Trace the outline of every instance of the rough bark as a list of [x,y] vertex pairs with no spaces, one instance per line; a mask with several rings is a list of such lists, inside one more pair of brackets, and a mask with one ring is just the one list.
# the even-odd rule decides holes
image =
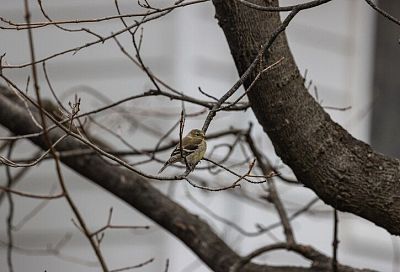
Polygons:
[[[285,35],[281,34],[269,51],[268,63],[273,63],[282,57],[286,58],[281,64],[259,80],[248,95],[253,110],[260,124],[273,142],[276,152],[286,164],[292,168],[298,180],[314,191],[322,200],[341,211],[352,213],[369,220],[384,228],[392,234],[400,235],[400,163],[398,159],[392,158],[373,151],[370,146],[354,138],[344,129],[332,120],[329,116],[308,92],[289,49]],[[213,0],[216,10],[216,17],[224,32],[239,73],[243,73],[254,59],[260,47],[280,24],[279,13],[264,12],[248,8],[233,0]],[[248,86],[256,74],[257,70],[244,85]],[[262,5],[266,1],[258,0],[254,2]],[[277,5],[277,1],[267,1],[271,3]]]

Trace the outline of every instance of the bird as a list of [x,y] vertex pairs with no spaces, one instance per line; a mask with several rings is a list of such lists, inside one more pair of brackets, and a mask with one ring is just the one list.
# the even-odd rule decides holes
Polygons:
[[[203,157],[206,151],[207,147],[206,141],[205,139],[205,135],[203,131],[199,129],[193,129],[182,139],[182,143],[178,143],[174,150],[173,150],[169,159],[165,163],[162,168],[158,171],[158,175],[167,167],[172,164],[179,162],[186,165],[187,169],[185,173],[192,171],[195,166]],[[181,150],[181,145],[182,147],[182,153]]]

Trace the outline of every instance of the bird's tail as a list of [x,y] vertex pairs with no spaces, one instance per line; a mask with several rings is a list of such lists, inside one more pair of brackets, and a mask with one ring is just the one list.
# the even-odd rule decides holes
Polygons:
[[165,168],[169,166],[169,162],[168,160],[158,172],[159,175],[163,170],[164,172]]

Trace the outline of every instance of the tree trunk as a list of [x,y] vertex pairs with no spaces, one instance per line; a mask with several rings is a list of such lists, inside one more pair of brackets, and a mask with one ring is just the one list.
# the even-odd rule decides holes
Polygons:
[[[308,92],[289,49],[285,35],[281,33],[269,51],[267,63],[271,64],[284,56],[282,63],[260,78],[248,95],[253,110],[259,122],[272,141],[276,152],[286,164],[291,167],[299,181],[314,191],[322,200],[341,211],[353,213],[371,221],[396,235],[400,235],[400,165],[399,160],[374,152],[368,145],[354,138],[338,124],[332,121],[330,117]],[[264,12],[249,8],[234,0],[213,0],[216,10],[216,17],[224,32],[239,73],[243,73],[255,58],[260,48],[280,24],[279,14],[275,12]],[[244,83],[247,88],[259,71],[254,71],[251,77]],[[259,0],[253,2],[263,5],[266,1]],[[277,6],[277,1],[268,1]]]

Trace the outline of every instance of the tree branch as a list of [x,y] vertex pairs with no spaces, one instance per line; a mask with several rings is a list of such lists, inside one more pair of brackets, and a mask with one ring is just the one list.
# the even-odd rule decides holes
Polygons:
[[[226,272],[235,264],[241,262],[242,258],[214,233],[210,226],[201,219],[167,197],[150,185],[150,181],[133,172],[126,169],[117,167],[109,164],[99,156],[89,155],[85,155],[78,157],[69,157],[61,158],[62,162],[74,170],[115,195],[151,219],[170,232],[183,242],[209,266],[215,272]],[[16,101],[11,99],[13,93],[0,85],[0,123],[9,129],[16,135],[36,133],[40,130],[35,124],[24,106],[19,105]],[[248,263],[242,268],[242,272],[259,272],[263,271],[272,272],[312,272],[329,271],[331,266],[314,266],[309,268],[305,267],[284,266],[278,267]],[[85,148],[87,147],[72,137],[68,137],[56,146],[57,152]],[[55,129],[47,133],[53,143],[65,134],[62,129]],[[35,137],[29,139],[43,149],[47,148],[43,135]],[[358,272],[362,270],[340,265],[338,271]],[[32,114],[38,116],[38,112],[32,109]],[[332,258],[325,257],[328,263]],[[46,121],[50,123],[50,119]]]

